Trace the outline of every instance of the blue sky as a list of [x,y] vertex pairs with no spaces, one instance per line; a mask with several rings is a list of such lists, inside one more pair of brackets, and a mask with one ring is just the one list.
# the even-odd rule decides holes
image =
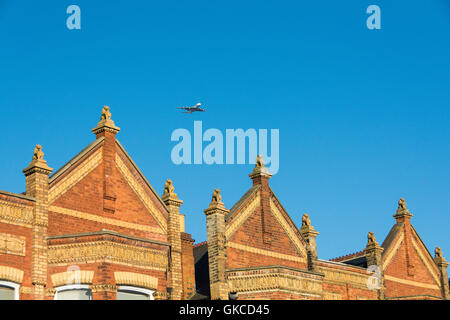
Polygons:
[[[308,212],[313,224],[319,232],[318,249],[320,258],[329,258],[360,250],[365,246],[367,231],[374,231],[380,243],[393,224],[398,199],[404,196],[413,215],[412,222],[431,251],[439,244],[450,259],[450,161],[450,3],[446,0],[412,1],[203,1],[27,1],[0,0],[0,112],[2,132],[0,166],[0,189],[15,192],[24,192],[24,178],[21,171],[29,162],[35,143],[43,144],[49,165],[57,169],[94,139],[91,129],[97,124],[102,105],[109,105],[117,125],[122,128],[118,138],[156,189],[161,193],[165,179],[173,179],[178,196],[185,201],[181,211],[186,214],[186,228],[198,242],[206,240],[206,226],[203,211],[208,205],[214,188],[220,188],[228,209],[250,188],[251,165],[173,165],[170,156],[175,143],[170,141],[171,132],[179,127],[193,131],[193,120],[202,120],[204,128],[280,129],[280,170],[271,180],[271,186],[295,222],[300,225],[302,213]],[[66,29],[66,7],[75,3],[81,8],[82,30]],[[366,8],[372,4],[380,5],[382,30],[368,30]],[[206,114],[183,115],[174,108],[201,102],[209,108]]]

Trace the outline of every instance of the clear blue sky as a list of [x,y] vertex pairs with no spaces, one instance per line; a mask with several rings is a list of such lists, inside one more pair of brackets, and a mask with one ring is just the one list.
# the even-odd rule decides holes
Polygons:
[[[171,132],[179,127],[193,130],[193,120],[202,120],[204,128],[255,128],[280,129],[280,171],[271,180],[271,186],[296,223],[300,224],[302,214],[308,211],[313,224],[320,233],[318,239],[319,257],[329,258],[360,250],[365,246],[367,232],[373,230],[381,243],[393,224],[398,199],[404,196],[414,216],[412,222],[431,251],[439,244],[450,260],[450,125],[450,4],[448,0],[370,1],[205,1],[34,1],[0,0],[0,109],[2,136],[0,143],[0,189],[15,192],[24,192],[24,178],[21,171],[29,162],[35,143],[43,144],[49,165],[57,169],[94,139],[91,129],[97,123],[102,105],[109,105],[117,125],[123,128],[118,137],[157,191],[162,192],[165,179],[172,178],[179,197],[185,201],[182,210],[186,215],[186,228],[198,242],[206,239],[206,226],[203,211],[208,205],[214,188],[220,188],[228,209],[250,188],[251,165],[177,166],[171,163]],[[66,8],[73,3],[81,7],[82,30],[72,32],[66,28]],[[382,15],[382,30],[366,29],[366,8],[371,4],[380,5]],[[210,109],[206,114],[182,115],[174,107],[202,102]]]

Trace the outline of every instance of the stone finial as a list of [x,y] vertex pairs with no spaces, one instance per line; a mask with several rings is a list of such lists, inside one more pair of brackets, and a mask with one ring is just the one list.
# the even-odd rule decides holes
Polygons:
[[445,264],[446,262],[445,258],[444,257],[442,251],[440,247],[436,247],[435,250],[435,262],[438,264]]
[[224,203],[222,201],[221,191],[219,189],[215,189],[212,195],[212,198],[211,202],[209,206],[205,211],[205,212],[207,215],[209,214],[216,209],[218,209],[223,213],[227,213],[228,211],[225,207]]
[[367,246],[369,246],[373,245],[377,246],[379,245],[376,240],[376,238],[374,234],[374,232],[369,232],[368,235],[368,241]]
[[384,250],[378,243],[375,236],[374,232],[369,232],[367,236],[368,240],[366,247],[363,251],[364,251],[366,257],[367,263],[368,266],[375,265],[381,266],[382,254]]
[[435,257],[438,258],[442,258],[443,256],[442,251],[440,247],[436,247],[435,250]]
[[47,166],[47,163],[45,159],[44,161],[44,156],[43,147],[40,145],[36,145],[33,154],[32,160],[27,168],[23,170],[23,173],[27,176],[32,174],[33,173],[37,172],[45,174],[50,175],[53,170],[53,169]]
[[395,215],[393,216],[396,218],[407,217],[411,217],[412,215],[408,209],[404,198],[401,198],[398,202],[398,208]]
[[164,190],[164,194],[168,194],[170,195],[174,193],[174,189],[173,182],[169,179],[167,179],[165,183]]
[[112,121],[112,117],[109,106],[104,106],[101,115],[100,120],[97,126],[93,129],[92,130],[96,135],[105,131],[110,132],[114,134],[117,134],[120,130],[120,128],[116,126],[113,120]]
[[264,160],[262,155],[258,155],[256,161],[255,166],[253,172],[249,175],[252,179],[255,177],[260,176],[264,176],[269,178],[272,176],[268,170],[265,166]]
[[163,202],[165,202],[167,206],[171,204],[180,206],[183,202],[184,201],[179,200],[177,195],[174,191],[174,188],[172,180],[168,179],[167,179],[164,186],[164,192],[162,198]]
[[40,145],[36,145],[33,156],[32,161],[39,160],[44,160],[44,152],[42,150],[42,146]]
[[221,191],[219,189],[215,189],[212,196],[212,202],[210,203],[215,204],[223,204],[222,200]]
[[308,214],[306,213],[305,213],[302,218],[302,227],[304,226],[311,227],[311,221]]
[[103,121],[107,120],[111,120],[112,114],[111,116],[110,107],[106,106],[104,106],[102,110],[101,119],[99,120]]

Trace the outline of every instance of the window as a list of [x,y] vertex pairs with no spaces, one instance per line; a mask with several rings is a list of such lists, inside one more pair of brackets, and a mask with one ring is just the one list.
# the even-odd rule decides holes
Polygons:
[[116,300],[154,300],[154,299],[153,295],[154,291],[146,289],[134,287],[124,286],[120,286],[118,289],[117,295],[116,296]]
[[20,285],[12,282],[4,281],[0,281],[0,300],[19,300],[19,289]]
[[66,285],[68,286],[64,286],[56,288],[56,292],[54,298],[56,300],[92,300],[92,295],[88,285]]

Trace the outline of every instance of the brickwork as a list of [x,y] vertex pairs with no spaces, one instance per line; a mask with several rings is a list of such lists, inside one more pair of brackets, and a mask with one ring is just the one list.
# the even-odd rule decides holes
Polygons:
[[[209,289],[201,291],[212,299],[266,299],[374,300],[379,299],[449,299],[447,263],[440,248],[436,248],[432,257],[411,223],[412,214],[408,210],[404,199],[400,199],[398,209],[394,216],[396,223],[382,244],[378,243],[373,233],[369,233],[365,249],[355,254],[331,260],[321,260],[317,248],[318,234],[306,213],[303,217],[301,228],[297,227],[268,184],[270,176],[260,156],[250,177],[254,185],[230,211],[224,207],[219,190],[215,190],[209,207],[204,210],[206,217],[207,244],[195,248],[201,257],[194,256],[194,241],[184,229],[184,215],[179,213],[182,202],[174,192],[172,181],[167,180],[162,198],[156,192],[115,137],[120,130],[111,119],[109,108],[105,106],[99,123],[93,130],[96,140],[49,178],[53,170],[47,166],[42,146],[36,145],[31,163],[23,171],[26,177],[25,194],[16,194],[0,191],[0,280],[9,281],[20,285],[19,298],[28,300],[37,299],[53,300],[61,286],[79,283],[88,286],[95,300],[115,300],[120,286],[131,286],[152,291],[155,299],[188,299],[196,295],[196,275],[207,282]],[[196,263],[202,263],[202,269],[196,270]]]
[[[41,146],[36,146],[31,164],[23,171],[26,177],[26,194],[22,195],[0,192],[0,239],[4,239],[0,244],[0,279],[20,283],[20,299],[53,299],[58,286],[76,283],[70,275],[92,273],[92,277],[86,284],[91,290],[93,299],[107,300],[116,298],[116,292],[120,285],[131,285],[154,291],[154,299],[181,299],[193,294],[195,280],[192,247],[193,241],[188,233],[181,235],[179,205],[173,198],[166,205],[154,190],[116,139],[116,135],[120,130],[111,119],[109,108],[104,107],[99,125],[93,129],[96,139],[93,143],[49,178],[52,169],[47,166]],[[52,276],[58,274],[69,282],[53,284]],[[120,275],[121,284],[117,283],[115,277]],[[184,277],[189,286],[183,287]],[[168,288],[173,288],[170,295]],[[87,281],[85,276],[82,281]]]
[[183,299],[189,299],[195,292],[195,264],[194,260],[193,249],[194,239],[192,239],[191,235],[183,232],[182,231],[181,235],[182,269],[182,273],[183,279],[182,278],[183,292]]

